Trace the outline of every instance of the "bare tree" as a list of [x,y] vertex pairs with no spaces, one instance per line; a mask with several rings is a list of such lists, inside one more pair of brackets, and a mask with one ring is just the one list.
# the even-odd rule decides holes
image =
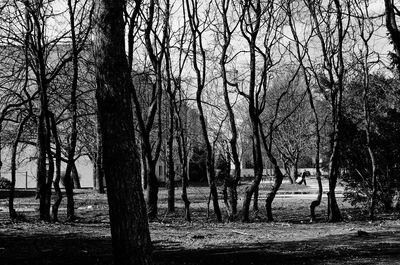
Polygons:
[[[219,33],[221,37],[220,45],[222,50],[220,60],[221,73],[224,92],[224,101],[228,113],[231,133],[230,143],[229,162],[229,166],[231,158],[232,158],[235,167],[233,177],[231,177],[230,170],[228,170],[225,182],[226,195],[229,199],[228,208],[230,209],[228,216],[232,221],[237,213],[237,186],[239,182],[241,174],[241,163],[240,163],[237,145],[238,140],[238,136],[235,117],[229,95],[228,87],[232,86],[235,87],[236,80],[229,82],[227,74],[227,64],[229,59],[228,50],[231,44],[232,34],[239,25],[239,21],[234,22],[231,24],[228,17],[229,11],[232,11],[231,0],[222,0],[215,3],[222,20],[222,24],[223,26]],[[226,197],[224,201],[228,200]]]
[[[147,209],[149,218],[154,220],[157,216],[158,186],[159,186],[156,174],[156,164],[161,152],[162,140],[162,132],[161,111],[163,80],[163,65],[167,43],[169,24],[169,4],[168,0],[163,8],[160,2],[150,0],[148,5],[142,5],[147,8],[139,12],[134,9],[130,20],[133,27],[137,14],[142,14],[142,18],[145,25],[143,39],[144,45],[151,64],[151,72],[143,74],[154,77],[154,82],[143,84],[145,86],[151,86],[150,93],[150,101],[146,112],[144,105],[141,101],[136,89],[132,91],[132,97],[134,104],[137,122],[139,129],[142,142],[142,152],[144,152],[145,163],[144,165],[147,172],[146,181],[147,186],[146,193]],[[129,30],[128,38],[131,43],[135,38],[137,31]],[[129,45],[128,58],[132,58],[133,50],[133,45]],[[157,134],[154,146],[152,135],[153,131]]]
[[[305,63],[306,58],[308,54],[307,54],[309,42],[314,32],[312,28],[309,37],[302,41],[299,38],[298,33],[296,29],[293,11],[292,8],[292,1],[287,1],[287,11],[289,19],[288,19],[291,30],[294,40],[296,49],[293,53],[301,68],[305,84],[307,90],[310,107],[312,111],[314,119],[315,149],[315,160],[316,178],[318,185],[318,194],[316,199],[310,204],[311,222],[313,222],[316,220],[315,213],[315,208],[319,206],[321,202],[323,190],[322,186],[320,164],[320,148],[321,144],[320,127],[319,117],[317,111],[315,107],[314,98],[311,85],[311,77]],[[302,12],[301,9],[297,12]]]
[[[282,37],[281,32],[281,28],[285,20],[285,17],[280,10],[281,8],[273,1],[267,2],[265,7],[261,1],[244,1],[241,7],[241,17],[240,24],[241,32],[249,47],[248,53],[249,59],[249,76],[247,81],[248,85],[247,90],[238,89],[238,91],[247,101],[252,130],[254,171],[255,178],[251,185],[246,188],[242,211],[242,217],[243,221],[249,221],[249,207],[252,195],[258,193],[259,184],[262,178],[263,168],[262,146],[264,146],[268,158],[274,167],[275,176],[274,183],[270,192],[267,197],[266,204],[268,220],[272,221],[271,205],[276,193],[279,188],[283,178],[283,175],[272,152],[272,139],[275,128],[274,122],[269,126],[270,132],[266,134],[263,127],[264,121],[262,121],[260,116],[265,109],[267,103],[266,98],[269,92],[271,71],[280,61],[283,54],[279,51],[280,41]],[[279,108],[279,99],[276,103],[276,112]],[[253,200],[257,203],[257,195]]]
[[363,106],[366,142],[366,147],[367,147],[370,160],[371,171],[371,183],[372,189],[369,208],[370,213],[369,216],[372,222],[375,218],[374,214],[377,202],[377,194],[378,188],[377,181],[378,167],[373,146],[373,141],[371,136],[372,132],[371,110],[370,95],[370,73],[372,66],[379,61],[379,53],[378,58],[372,61],[373,57],[377,55],[371,48],[371,42],[376,30],[374,23],[369,11],[370,1],[362,1],[354,0],[352,5],[356,18],[358,29],[354,30],[354,34],[355,44],[357,43],[360,36],[362,42],[359,50],[355,50],[358,45],[353,46],[355,47],[354,54],[356,59],[361,66],[363,83]]
[[[215,174],[213,152],[208,133],[202,102],[202,94],[205,88],[206,76],[206,57],[205,48],[203,44],[203,34],[205,29],[208,25],[207,21],[199,21],[200,11],[200,3],[196,0],[185,0],[186,7],[192,40],[191,40],[192,48],[191,46],[192,63],[195,70],[196,82],[196,102],[199,114],[203,137],[207,152],[207,157],[206,161],[207,169],[207,177],[210,190],[210,194],[212,198],[214,210],[217,219],[220,223],[222,221],[222,217],[218,201],[218,193],[215,181]],[[205,20],[210,19],[206,15]]]
[[[336,199],[335,190],[339,172],[338,158],[339,154],[339,147],[341,135],[340,131],[342,118],[342,106],[344,86],[344,76],[345,72],[344,63],[344,44],[349,24],[349,16],[346,20],[344,8],[348,8],[349,1],[342,3],[337,0],[325,2],[321,1],[316,2],[307,0],[305,2],[310,14],[312,25],[318,39],[323,59],[322,65],[322,69],[316,70],[314,63],[311,69],[313,74],[331,106],[332,133],[331,136],[331,153],[329,161],[329,183],[328,206],[328,218],[330,222],[334,222],[342,220],[341,214]],[[321,77],[327,80],[324,87]]]
[[145,203],[142,191],[138,160],[138,153],[135,144],[134,128],[131,101],[129,96],[134,88],[125,51],[124,25],[123,14],[126,1],[116,1],[98,1],[96,9],[96,22],[94,46],[95,52],[97,89],[96,93],[103,150],[103,160],[104,172],[107,183],[107,194],[109,203],[114,262],[116,264],[151,264],[150,252],[151,246]]
[[27,123],[31,116],[31,111],[30,111],[22,117],[18,127],[16,136],[15,137],[12,147],[11,166],[11,185],[9,199],[9,209],[10,219],[15,219],[17,218],[17,214],[14,208],[14,199],[16,176],[16,167],[17,169],[16,160],[17,150],[20,139],[23,132],[23,129],[26,123]]

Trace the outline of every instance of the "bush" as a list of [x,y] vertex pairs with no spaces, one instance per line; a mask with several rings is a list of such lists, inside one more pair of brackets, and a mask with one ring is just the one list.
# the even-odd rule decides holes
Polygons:
[[10,189],[11,187],[11,181],[3,177],[0,177],[0,189]]

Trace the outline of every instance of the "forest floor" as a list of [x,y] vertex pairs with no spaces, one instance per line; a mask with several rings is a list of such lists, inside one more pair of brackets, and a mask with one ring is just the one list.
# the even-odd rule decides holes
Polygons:
[[[183,204],[180,198],[180,188],[176,188],[176,211],[173,215],[166,212],[166,189],[161,187],[159,197],[159,220],[150,223],[151,236],[154,247],[154,264],[400,264],[400,214],[379,214],[377,221],[369,222],[361,209],[352,206],[343,200],[342,187],[338,186],[338,201],[344,221],[339,223],[326,223],[326,195],[324,194],[322,204],[317,209],[317,222],[309,223],[309,205],[316,197],[315,181],[310,179],[307,186],[284,184],[273,204],[274,222],[266,222],[264,202],[271,183],[265,182],[261,185],[259,202],[260,210],[251,214],[252,223],[228,222],[226,216],[224,223],[217,223],[211,209],[208,218],[207,213],[208,188],[201,185],[191,186],[188,191],[191,207],[193,221],[189,223],[183,220]],[[37,212],[38,202],[34,197],[34,191],[18,190],[15,204],[18,212],[23,214],[27,221],[11,223],[8,218],[7,199],[7,192],[0,190],[0,264],[74,264],[78,265],[101,264],[112,264],[111,239],[106,195],[97,194],[90,190],[75,190],[76,212],[78,219],[73,223],[45,223],[38,221]],[[65,198],[61,206],[60,219],[65,219]],[[240,196],[246,186],[244,182],[239,188]],[[221,209],[225,212],[221,201]],[[240,197],[239,205],[243,204]]]

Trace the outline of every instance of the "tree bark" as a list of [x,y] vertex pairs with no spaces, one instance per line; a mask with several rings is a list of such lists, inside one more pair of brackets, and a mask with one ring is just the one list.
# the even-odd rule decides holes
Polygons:
[[80,179],[79,177],[79,173],[76,166],[76,162],[75,160],[72,166],[72,168],[71,175],[73,184],[73,188],[80,189],[81,189]]
[[116,264],[151,264],[151,244],[145,204],[141,184],[135,141],[131,102],[129,97],[133,87],[125,51],[124,26],[123,14],[126,1],[119,0],[109,1],[103,0],[97,2],[95,38],[94,42],[96,65],[96,73],[97,89],[96,93],[103,148],[103,160],[104,172],[107,183],[107,194],[109,206],[114,262]]
[[157,219],[158,209],[158,193],[159,185],[158,180],[156,174],[156,162],[152,160],[152,157],[146,154],[146,158],[147,178],[147,184],[146,195],[147,211],[148,219],[151,221]]
[[61,145],[59,140],[58,135],[57,127],[54,115],[53,113],[50,113],[50,116],[52,128],[52,132],[55,144],[56,149],[55,153],[56,167],[56,174],[55,179],[53,183],[53,186],[56,193],[57,198],[52,207],[53,220],[54,222],[58,222],[58,210],[62,200],[62,192],[59,185],[61,178]]
[[98,120],[99,115],[97,115],[97,122],[96,126],[97,132],[96,131],[97,139],[97,148],[96,153],[97,151],[95,163],[96,163],[96,172],[97,174],[93,177],[95,177],[97,181],[96,182],[97,184],[96,189],[98,193],[103,194],[105,193],[104,176],[103,155],[103,148],[101,136],[101,132],[100,123],[99,118]]
[[[189,156],[187,150],[187,136],[185,133],[186,129],[183,124],[182,119],[182,105],[178,106],[176,101],[174,101],[175,110],[177,113],[177,119],[176,117],[177,124],[178,134],[177,138],[179,159],[182,166],[182,170],[181,174],[182,180],[181,179],[182,185],[182,192],[181,197],[184,203],[185,213],[185,220],[189,222],[191,221],[190,208],[190,202],[187,195],[189,164],[190,159],[188,159]],[[174,85],[178,85],[178,92],[180,89],[180,85],[179,81]]]
[[12,147],[11,168],[11,185],[9,199],[9,211],[10,219],[15,219],[18,217],[16,212],[14,208],[15,188],[16,178],[16,159],[18,144],[25,124],[28,120],[30,117],[30,113],[23,118],[18,127],[17,134],[14,140]]
[[[276,159],[272,153],[272,151],[270,147],[267,142],[267,139],[263,132],[261,124],[260,125],[260,132],[262,140],[263,140],[264,148],[271,163],[274,168],[274,181],[271,190],[267,196],[266,201],[267,221],[269,222],[273,221],[272,208],[272,203],[282,183],[284,175],[282,173]],[[272,137],[272,134],[269,136]]]
[[394,4],[392,0],[384,0],[385,5],[385,9],[386,27],[389,33],[389,36],[394,49],[394,53],[392,55],[392,60],[397,69],[398,73],[400,73],[400,32],[397,25],[397,20],[396,16],[398,15],[398,11]]

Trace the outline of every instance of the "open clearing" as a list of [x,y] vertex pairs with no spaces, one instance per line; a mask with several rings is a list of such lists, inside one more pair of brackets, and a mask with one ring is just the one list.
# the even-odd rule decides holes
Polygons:
[[[211,209],[207,219],[207,208],[208,188],[203,186],[193,186],[188,189],[193,220],[190,224],[183,220],[183,205],[180,199],[180,188],[176,188],[176,214],[166,214],[166,189],[161,187],[159,196],[160,204],[158,221],[150,223],[151,235],[154,246],[154,260],[156,264],[400,264],[400,222],[398,214],[380,214],[378,220],[372,223],[364,219],[360,210],[345,203],[339,193],[338,200],[345,221],[338,223],[326,223],[326,194],[317,210],[318,223],[309,223],[309,205],[316,196],[311,179],[309,187],[285,184],[273,204],[275,222],[267,223],[265,218],[264,199],[270,184],[264,183],[260,192],[260,212],[252,214],[252,223],[230,222],[216,223]],[[0,264],[112,264],[111,253],[111,239],[106,196],[87,190],[77,190],[75,195],[78,219],[75,223],[43,223],[38,221],[35,209],[39,206],[32,192],[19,191],[16,201],[17,211],[24,213],[27,222],[11,223],[8,218],[6,192],[0,192]],[[62,221],[65,217],[65,198],[59,215]],[[238,190],[241,195],[245,185],[241,185]],[[242,202],[239,198],[239,207]]]

